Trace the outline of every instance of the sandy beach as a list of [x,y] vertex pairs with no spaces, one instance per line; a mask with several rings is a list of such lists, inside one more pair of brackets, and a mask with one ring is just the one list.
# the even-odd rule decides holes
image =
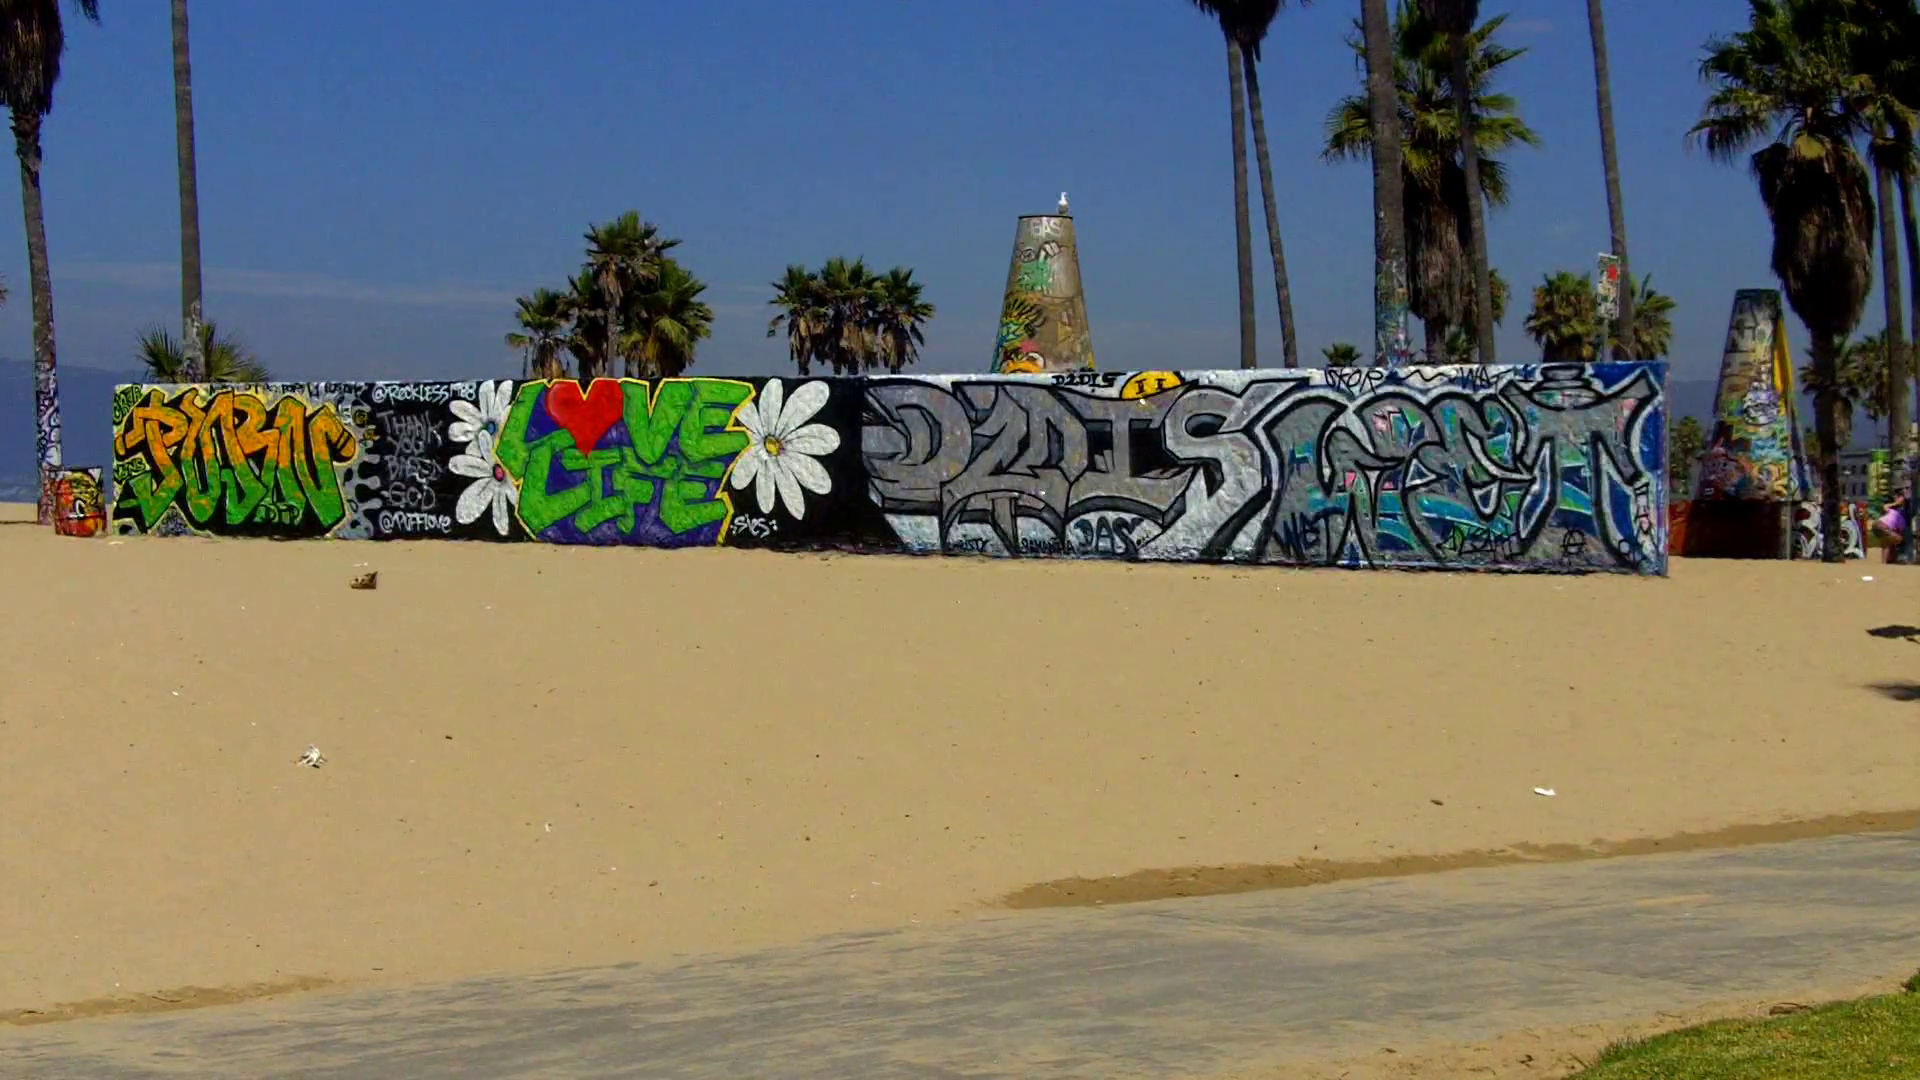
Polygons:
[[[1451,575],[469,544],[59,539],[11,506],[0,529],[0,587],[8,612],[0,685],[0,1016],[109,1012],[132,1000],[220,1001],[264,991],[643,960],[793,941],[828,932],[962,917],[1007,905],[1101,902],[1449,865],[1505,851],[1536,858],[1727,841],[1920,822],[1920,645],[1866,631],[1920,620],[1920,573],[1884,565],[1677,561],[1670,580]],[[318,770],[295,763],[310,744],[328,759]],[[377,591],[347,588],[365,570],[379,571]]]

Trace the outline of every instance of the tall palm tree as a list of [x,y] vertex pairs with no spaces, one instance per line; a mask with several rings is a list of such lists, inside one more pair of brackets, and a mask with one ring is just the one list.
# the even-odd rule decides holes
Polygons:
[[1232,125],[1233,189],[1235,219],[1240,343],[1240,365],[1244,370],[1257,367],[1256,333],[1247,161],[1245,97],[1243,54],[1240,44],[1230,35],[1226,41],[1230,96],[1230,116]]
[[1716,160],[1730,161],[1757,144],[1765,143],[1748,158],[1773,229],[1772,267],[1790,304],[1811,335],[1811,365],[1817,377],[1815,424],[1822,475],[1821,527],[1826,561],[1842,558],[1838,428],[1842,404],[1835,390],[1835,369],[1841,346],[1859,323],[1872,283],[1871,240],[1875,225],[1871,180],[1855,148],[1855,140],[1868,134],[1868,105],[1851,65],[1853,45],[1846,9],[1830,0],[1749,0],[1750,28],[1709,42],[1700,73],[1713,86],[1700,120],[1690,131]]
[[774,337],[782,328],[786,330],[790,355],[802,376],[808,375],[813,361],[822,359],[827,309],[818,276],[800,264],[789,264],[781,280],[771,283],[776,295],[768,302],[780,311],[769,322],[767,337]]
[[629,297],[621,326],[619,345],[627,377],[670,378],[681,375],[694,361],[698,342],[711,336],[714,313],[710,306],[698,299],[707,287],[671,257],[661,259],[654,282],[638,294]]
[[188,381],[202,370],[204,359],[200,351],[202,336],[197,329],[204,317],[202,306],[202,274],[190,55],[187,0],[171,0],[172,48],[177,159],[181,230],[182,339],[186,344]]
[[[1904,317],[1906,300],[1901,291],[1900,244],[1896,223],[1904,219],[1909,232],[1909,273],[1913,278],[1914,297],[1920,297],[1920,265],[1912,262],[1912,200],[1909,190],[1915,151],[1916,108],[1920,103],[1916,78],[1920,70],[1913,51],[1920,46],[1920,11],[1913,0],[1846,0],[1856,8],[1851,22],[1855,73],[1872,81],[1863,110],[1876,129],[1869,151],[1874,170],[1878,217],[1886,348],[1901,360],[1884,365],[1884,377],[1897,383],[1886,392],[1889,446],[1893,460],[1901,463],[1894,478],[1897,489],[1911,494],[1916,478],[1905,464],[1913,454],[1909,435],[1912,410],[1911,364],[1903,357],[1910,349]],[[1910,554],[1909,538],[1903,538],[1896,559],[1905,562]],[[1920,311],[1916,311],[1914,331],[1920,337]],[[1904,209],[1895,209],[1896,198],[1903,201]]]
[[565,347],[568,316],[567,295],[547,288],[537,288],[531,296],[517,298],[516,320],[520,330],[504,335],[507,346],[521,351],[523,355],[523,376],[549,380],[564,377],[563,355]]
[[[1630,283],[1632,279],[1627,254],[1627,237],[1616,145],[1603,10],[1604,0],[1587,0],[1588,17],[1596,87],[1596,100],[1609,216],[1611,252],[1619,259],[1621,278]],[[1625,358],[1627,343],[1624,339],[1626,329],[1636,326],[1636,299],[1629,288],[1621,290],[1614,339],[1617,356]]]
[[1386,0],[1361,0],[1362,39],[1370,117],[1375,131],[1381,133],[1372,157],[1375,244],[1375,348],[1377,365],[1402,364],[1410,358],[1407,325],[1407,245],[1404,223],[1400,135],[1396,121],[1399,109],[1393,74],[1393,47]]
[[1534,289],[1531,308],[1524,325],[1527,332],[1541,348],[1543,362],[1590,362],[1595,359],[1596,343],[1600,335],[1592,284],[1589,277],[1560,271],[1545,276],[1542,283]]
[[[1291,292],[1277,214],[1277,200],[1258,75],[1261,47],[1285,0],[1189,0],[1203,12],[1216,17],[1227,41],[1238,44],[1247,106],[1252,125],[1255,156],[1259,176],[1282,332],[1284,364],[1288,367],[1298,367],[1298,349],[1291,303]],[[1251,270],[1246,288],[1251,289]]]
[[[9,111],[19,161],[33,311],[36,426],[36,457],[40,467],[38,517],[40,524],[52,524],[53,506],[50,474],[62,464],[53,307],[41,185],[41,129],[51,109],[65,43],[60,0],[0,0],[0,99]],[[97,0],[72,0],[83,19],[98,23]]]
[[1495,363],[1492,311],[1492,289],[1481,193],[1481,181],[1470,58],[1475,44],[1474,34],[1479,18],[1479,0],[1418,0],[1424,12],[1437,31],[1445,37],[1450,57],[1450,83],[1455,110],[1466,205],[1475,302],[1475,331],[1482,363]]
[[[630,210],[610,222],[590,227],[585,236],[587,244],[587,272],[593,280],[593,295],[602,304],[601,329],[605,336],[603,362],[609,364],[617,353],[618,312],[626,295],[651,286],[657,279],[661,255],[679,244],[679,240],[660,237],[658,226],[641,219],[637,211]],[[589,377],[586,371],[581,372],[583,378]]]
[[[1447,343],[1458,325],[1476,326],[1472,338],[1476,344],[1479,303],[1470,256],[1471,242],[1464,168],[1459,162],[1460,128],[1452,87],[1451,48],[1417,7],[1399,8],[1393,29],[1394,77],[1399,99],[1405,231],[1410,270],[1408,296],[1411,312],[1424,321],[1427,356],[1437,363],[1444,352],[1452,361],[1462,360]],[[1519,145],[1538,146],[1541,139],[1518,115],[1513,97],[1490,90],[1506,66],[1526,52],[1501,46],[1494,40],[1506,17],[1496,15],[1469,34],[1471,107],[1483,198],[1494,207],[1508,201],[1507,166],[1493,155]],[[1360,93],[1340,99],[1327,115],[1325,160],[1346,160],[1373,153],[1374,140],[1369,101]],[[1364,48],[1358,27],[1347,43],[1359,58]],[[1495,292],[1497,274],[1489,267],[1489,294]],[[1492,303],[1494,324],[1502,304]]]
[[261,383],[269,381],[270,374],[264,363],[236,338],[220,336],[216,325],[209,320],[199,323],[200,342],[194,352],[201,360],[201,367],[194,368],[183,342],[177,341],[166,328],[156,328],[140,335],[135,356],[143,364],[147,378],[152,382],[171,383],[204,381],[214,383]]

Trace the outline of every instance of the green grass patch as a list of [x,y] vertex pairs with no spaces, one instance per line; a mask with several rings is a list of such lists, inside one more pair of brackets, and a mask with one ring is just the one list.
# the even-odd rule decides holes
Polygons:
[[1570,1080],[1920,1080],[1920,981],[1920,974],[1907,982],[1908,992],[1839,1003],[1768,1019],[1718,1022],[1609,1047],[1592,1066]]

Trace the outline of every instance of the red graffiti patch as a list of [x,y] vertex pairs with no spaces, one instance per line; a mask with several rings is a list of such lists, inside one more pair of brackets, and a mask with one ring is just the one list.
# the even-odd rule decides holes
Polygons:
[[620,382],[610,379],[594,379],[583,397],[578,383],[573,381],[557,381],[547,391],[546,402],[548,411],[558,425],[572,436],[576,446],[583,454],[592,451],[610,428],[621,420],[624,410],[624,393]]

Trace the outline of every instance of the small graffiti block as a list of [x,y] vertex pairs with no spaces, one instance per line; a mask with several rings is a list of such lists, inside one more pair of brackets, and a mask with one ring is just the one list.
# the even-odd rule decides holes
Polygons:
[[101,468],[66,466],[52,473],[52,487],[54,495],[54,527],[58,535],[84,538],[96,536],[105,531],[106,519]]

